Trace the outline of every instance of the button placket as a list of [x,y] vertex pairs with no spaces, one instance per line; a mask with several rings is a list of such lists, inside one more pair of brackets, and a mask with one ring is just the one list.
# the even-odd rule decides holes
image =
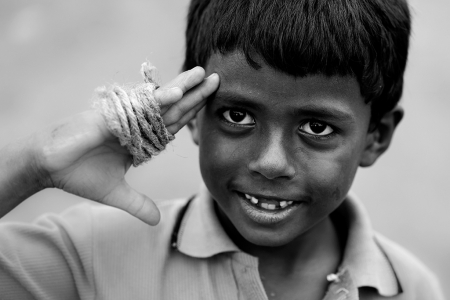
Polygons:
[[251,256],[245,253],[234,253],[232,259],[232,266],[234,275],[238,286],[238,290],[239,300],[268,300],[267,296],[260,278],[258,268],[258,262],[257,258]]
[[331,274],[327,276],[327,280],[330,281],[330,286],[329,284],[328,290],[323,300],[358,300],[359,298],[358,294],[358,290],[354,283],[348,270],[342,269],[336,274]]

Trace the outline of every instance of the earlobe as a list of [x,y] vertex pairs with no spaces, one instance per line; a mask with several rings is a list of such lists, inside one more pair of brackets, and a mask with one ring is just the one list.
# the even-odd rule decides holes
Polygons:
[[189,121],[187,125],[191,133],[192,138],[194,143],[197,145],[199,144],[199,135],[198,131],[197,117],[195,117]]
[[374,164],[375,162],[388,148],[392,139],[394,132],[397,126],[403,117],[404,113],[403,109],[399,105],[391,111],[385,114],[381,119],[377,125],[375,129],[367,134],[366,145],[360,161],[360,167],[368,167]]

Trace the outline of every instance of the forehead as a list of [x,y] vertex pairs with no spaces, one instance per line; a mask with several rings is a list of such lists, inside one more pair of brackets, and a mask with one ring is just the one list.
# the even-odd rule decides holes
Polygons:
[[305,77],[296,77],[273,69],[263,62],[257,61],[262,67],[258,70],[248,64],[244,55],[239,52],[234,52],[226,55],[212,54],[206,66],[206,72],[209,74],[214,72],[218,73],[221,79],[216,98],[223,99],[230,98],[256,102],[273,107],[283,106],[288,109],[297,109],[303,106],[314,106],[321,109],[335,108],[351,114],[359,114],[370,116],[370,109],[361,96],[359,84],[354,77],[346,76],[335,76],[329,77],[321,75],[312,75]]

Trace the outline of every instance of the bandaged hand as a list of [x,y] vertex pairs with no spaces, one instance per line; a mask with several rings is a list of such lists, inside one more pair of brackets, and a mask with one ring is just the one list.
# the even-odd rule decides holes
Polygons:
[[[129,153],[133,156],[133,165],[136,167],[159,154],[174,137],[171,131],[176,132],[196,113],[196,108],[202,107],[202,103],[196,103],[197,99],[203,99],[202,95],[189,95],[185,92],[190,88],[185,86],[183,82],[174,82],[177,86],[160,90],[155,78],[156,69],[147,62],[141,65],[141,73],[145,82],[128,86],[121,86],[116,84],[97,88],[94,100],[94,106],[103,116],[109,130],[118,138],[121,145],[127,148]],[[197,92],[204,92],[200,88]],[[169,131],[165,125],[171,127]],[[184,95],[185,99],[179,101]]]
[[[33,151],[37,174],[44,177],[45,187],[55,187],[79,196],[124,210],[148,224],[154,225],[158,223],[160,218],[158,209],[150,198],[132,189],[125,180],[124,176],[133,162],[132,157],[126,147],[121,146],[118,139],[109,129],[102,114],[98,111],[93,110],[82,113],[51,126],[47,129],[36,134],[33,139],[32,146],[38,151]],[[205,72],[200,66],[181,74],[167,84],[155,90],[153,95],[160,107],[160,114],[168,133],[175,135],[204,106],[208,97],[218,88],[219,78],[217,74],[213,74],[205,79]]]

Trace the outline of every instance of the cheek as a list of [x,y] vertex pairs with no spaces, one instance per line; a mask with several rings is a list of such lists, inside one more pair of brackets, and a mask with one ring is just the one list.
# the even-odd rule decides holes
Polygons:
[[[199,143],[200,159],[200,167],[203,178],[207,185],[216,185],[220,182],[223,184],[224,182],[240,173],[245,172],[247,163],[246,163],[245,159],[247,151],[245,144],[237,142],[232,139],[227,138],[216,130],[204,128],[201,134],[201,138]],[[222,184],[222,189],[227,186]]]
[[310,155],[308,165],[308,174],[313,177],[312,181],[313,193],[319,193],[320,199],[328,199],[338,201],[342,201],[349,191],[354,179],[359,164],[359,160],[364,147],[364,134],[360,136],[356,134],[346,140],[336,148],[329,152],[314,153]]
[[316,199],[327,199],[340,202],[345,197],[349,190],[353,181],[357,168],[353,155],[346,153],[334,153],[327,156],[322,156],[318,158],[310,160],[308,175],[310,179],[310,192],[314,195]]

